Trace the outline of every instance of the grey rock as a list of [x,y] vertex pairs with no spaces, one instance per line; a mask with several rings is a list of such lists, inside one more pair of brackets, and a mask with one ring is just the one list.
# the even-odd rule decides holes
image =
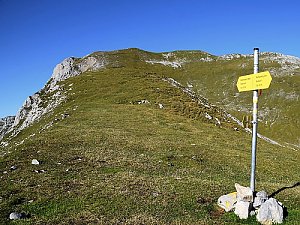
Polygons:
[[39,173],[45,173],[47,171],[43,170],[34,170],[34,172]]
[[39,165],[40,163],[37,159],[33,159],[31,164],[34,165]]
[[282,223],[283,221],[283,205],[275,199],[274,198],[270,198],[263,203],[262,204],[259,209],[256,217],[258,222],[259,222],[264,225],[270,225],[274,223]]
[[264,191],[259,191],[261,192],[257,192],[254,199],[253,206],[256,209],[258,209],[261,205],[263,203],[268,199],[268,196],[266,192]]
[[60,81],[65,80],[71,77],[79,75],[84,72],[90,70],[94,71],[105,67],[108,63],[108,61],[104,53],[97,53],[97,56],[88,56],[84,57],[80,60],[74,57],[70,57],[64,60],[55,67],[52,74],[51,79],[50,90],[55,90],[56,83]]
[[14,165],[9,168],[12,170],[16,170],[18,168]]
[[10,129],[13,125],[14,124],[15,116],[7,116],[9,117],[1,118],[0,119],[0,141],[4,136]]
[[159,194],[157,192],[153,192],[152,195],[154,197],[158,197]]
[[14,220],[21,219],[23,218],[23,214],[21,213],[12,212],[11,214],[10,212],[9,218],[10,220]]
[[238,201],[235,206],[235,210],[234,213],[239,216],[240,219],[247,219],[249,217],[250,209],[250,202],[240,201]]

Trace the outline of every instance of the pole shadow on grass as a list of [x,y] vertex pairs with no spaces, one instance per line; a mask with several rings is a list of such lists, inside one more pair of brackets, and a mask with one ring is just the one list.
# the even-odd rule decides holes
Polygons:
[[276,196],[274,195],[276,195],[283,191],[287,189],[296,188],[294,187],[300,186],[300,182],[299,182],[295,183],[295,184],[291,186],[283,187],[272,193],[269,197],[272,198]]
[[[274,192],[268,197],[272,198],[276,196],[274,195],[276,195],[283,191],[287,189],[296,188],[294,187],[300,186],[300,182],[295,183],[294,185],[281,188]],[[285,219],[288,215],[288,212],[286,207],[283,207],[283,216]]]

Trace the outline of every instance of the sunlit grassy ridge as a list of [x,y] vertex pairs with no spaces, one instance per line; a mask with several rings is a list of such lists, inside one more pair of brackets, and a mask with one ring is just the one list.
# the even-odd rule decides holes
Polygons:
[[[200,113],[209,110],[197,104],[182,90],[169,84],[162,78],[183,76],[183,69],[175,69],[158,64],[153,65],[140,61],[140,56],[129,51],[109,56],[120,60],[109,68],[96,72],[88,72],[62,82],[67,98],[66,102],[32,126],[23,131],[5,148],[0,149],[2,153],[8,153],[0,158],[1,183],[0,220],[3,224],[184,224],[257,224],[253,218],[245,221],[239,220],[234,214],[223,214],[216,205],[217,198],[222,194],[234,191],[234,182],[244,185],[249,184],[251,136],[243,131],[234,131],[234,122],[222,121],[222,127],[217,126]],[[293,150],[277,146],[258,140],[257,190],[264,189],[270,194],[284,187],[293,185],[299,181],[299,153]],[[299,187],[282,190],[276,197],[288,207],[289,214],[285,224],[296,224],[300,216],[300,198]],[[32,216],[25,220],[11,222],[7,219],[11,211],[24,212]],[[41,165],[30,165],[33,158],[40,160]],[[209,114],[221,118],[217,111],[212,108]],[[47,130],[41,128],[53,123]],[[14,165],[18,168],[15,171],[9,168]],[[143,104],[138,104],[142,100],[148,100]],[[23,144],[14,146],[25,139]]]
[[[252,92],[248,92],[238,93],[236,83],[239,76],[245,75],[253,73],[253,58],[248,56],[229,60],[222,60],[218,59],[208,62],[194,62],[184,65],[182,69],[182,73],[176,74],[173,77],[182,83],[188,83],[193,85],[193,90],[207,98],[210,102],[221,106],[241,120],[246,115],[251,115],[252,105]],[[260,63],[260,71],[270,70],[273,78],[270,88],[263,91],[259,99],[259,109],[258,114],[260,123],[259,128],[260,133],[268,137],[275,139],[283,144],[287,143],[297,145],[299,150],[300,137],[299,126],[299,104],[300,82],[299,70],[287,71],[280,72],[280,75],[274,72],[280,69],[281,65],[275,61],[268,61],[263,59],[269,58],[264,54]]]

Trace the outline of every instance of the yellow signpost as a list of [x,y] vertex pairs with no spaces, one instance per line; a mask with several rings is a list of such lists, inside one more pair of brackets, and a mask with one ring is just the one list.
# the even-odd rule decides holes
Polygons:
[[272,78],[268,70],[264,72],[261,72],[259,73],[242,76],[240,76],[237,82],[237,87],[239,91],[239,92],[248,91],[254,90],[265,89],[269,88]]
[[[258,90],[265,89],[269,88],[272,78],[268,71],[262,72],[259,73],[259,49],[254,47],[254,74],[247,75],[239,77],[236,85],[239,91],[240,92],[249,91],[253,91],[253,112],[252,121],[250,121],[252,125],[252,143],[251,164],[251,168],[250,187],[253,192],[255,191],[255,181],[256,159],[257,138],[258,112]],[[249,118],[247,118],[247,123],[244,119],[245,125],[249,128]]]

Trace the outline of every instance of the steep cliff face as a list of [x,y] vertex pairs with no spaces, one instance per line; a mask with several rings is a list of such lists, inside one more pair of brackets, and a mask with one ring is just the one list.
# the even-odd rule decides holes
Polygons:
[[106,59],[105,53],[98,53],[97,57],[89,55],[85,57],[81,58],[79,58],[71,57],[64,60],[60,63],[54,68],[53,73],[48,83],[50,84],[46,86],[46,91],[51,92],[52,92],[58,88],[58,87],[57,83],[64,80],[74,76],[80,75],[80,74],[89,70],[92,71],[98,70],[104,68],[109,63]]
[[6,133],[11,133],[12,137],[16,135],[22,130],[41,118],[45,114],[51,111],[65,100],[65,96],[62,87],[58,83],[62,81],[71,77],[79,75],[84,72],[98,70],[104,68],[107,63],[107,61],[104,53],[98,53],[97,57],[89,55],[85,57],[81,58],[77,58],[71,57],[64,60],[60,63],[54,68],[52,76],[42,90],[27,98],[17,113],[15,117],[9,117],[11,118],[2,121],[0,127],[0,141]]
[[7,116],[9,117],[1,118],[0,119],[0,139],[2,139],[5,134],[13,125],[15,120],[15,116]]

